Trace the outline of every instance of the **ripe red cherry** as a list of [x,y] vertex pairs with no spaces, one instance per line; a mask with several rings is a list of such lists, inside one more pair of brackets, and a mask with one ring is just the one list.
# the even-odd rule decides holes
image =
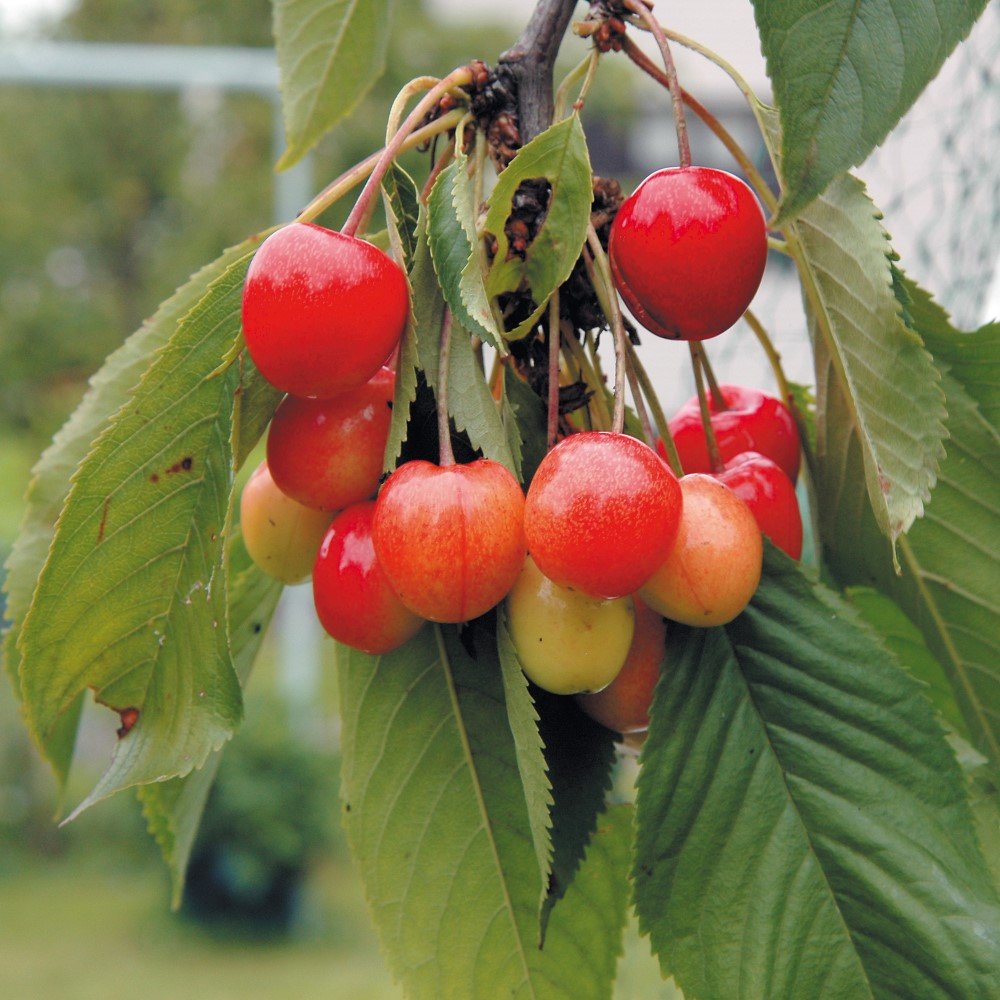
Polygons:
[[314,600],[319,619],[326,631],[337,641],[370,654],[386,653],[404,644],[422,627],[424,621],[405,607],[392,589],[377,560],[372,540],[372,525],[375,503],[370,501],[353,505],[334,518],[322,541],[312,573]]
[[[792,482],[796,481],[800,463],[800,442],[794,419],[786,406],[778,399],[754,388],[721,384],[720,390],[728,409],[716,412],[710,393],[708,402],[712,426],[723,463],[743,452],[754,451],[771,459],[783,470]],[[713,473],[700,413],[698,398],[694,396],[683,405],[668,424],[685,473]]]
[[411,461],[399,467],[384,484],[377,500],[373,529],[374,548],[391,585],[405,605],[421,617],[440,622],[462,622],[480,616],[504,598],[521,571],[526,553],[524,537],[524,494],[512,474],[500,463],[480,458],[470,464],[438,466],[426,461]]
[[647,606],[637,597],[633,597],[635,613],[635,627],[630,647],[623,667],[607,687],[597,692],[579,695],[577,701],[585,713],[607,728],[622,734],[645,732],[649,726],[649,711],[664,658],[666,635],[666,625],[662,616]]
[[267,460],[273,479],[284,493],[301,503],[320,510],[336,511],[373,496],[377,491],[383,468],[383,456],[390,425],[395,376],[389,368],[383,368],[366,384],[329,400],[307,399],[288,395],[278,407],[271,422],[267,442]]
[[715,477],[746,503],[762,531],[774,544],[796,560],[801,557],[803,534],[802,520],[794,485],[788,477],[776,463],[756,452],[744,452],[728,461],[723,472]]
[[279,389],[301,397],[330,398],[367,382],[377,371],[398,342],[406,324],[409,305],[407,281],[401,269],[384,252],[364,241],[309,223],[293,223],[268,236],[250,262],[243,290],[242,316],[244,337],[251,357],[266,380]]
[[755,592],[761,576],[763,548],[761,531],[747,505],[719,481],[707,475],[695,474],[681,477],[680,488],[683,494],[683,512],[676,544],[667,559],[640,591],[641,599],[667,618],[690,625],[704,627],[728,623],[743,610]]
[[546,455],[532,480],[525,505],[525,533],[529,550],[541,572],[560,586],[578,589],[591,596],[608,599],[626,596],[639,588],[668,556],[676,539],[681,511],[681,495],[676,478],[662,459],[649,446],[627,435],[604,432],[581,432],[565,438]]
[[742,180],[724,171],[705,167],[667,168],[648,176],[619,209],[610,234],[609,255],[616,286],[638,321],[655,335],[671,339],[702,340],[721,334],[737,321],[752,301],[763,275],[767,253],[766,223],[755,195]]

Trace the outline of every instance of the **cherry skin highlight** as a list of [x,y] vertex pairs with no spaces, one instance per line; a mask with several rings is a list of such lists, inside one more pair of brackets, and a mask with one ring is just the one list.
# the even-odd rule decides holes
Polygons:
[[615,284],[636,319],[652,333],[668,339],[701,340],[717,336],[734,325],[752,301],[763,276],[767,254],[766,222],[756,196],[742,180],[724,171],[703,167],[661,169],[645,179],[619,209],[610,233],[609,256]]
[[273,478],[283,492],[299,502],[319,510],[336,511],[374,496],[377,491],[383,468],[383,455],[391,421],[395,374],[384,366],[364,385],[328,400],[287,396],[278,407],[272,419],[267,440],[267,460]]
[[633,635],[635,620],[632,599],[628,597],[611,600],[593,598],[581,592],[558,586],[542,574],[529,555],[521,573],[505,599],[510,636],[525,674],[542,689],[561,695],[600,690],[614,680],[626,661]]
[[532,480],[525,505],[525,533],[530,553],[543,574],[561,586],[577,589],[591,596],[606,599],[623,597],[636,591],[665,560],[675,542],[681,511],[681,495],[676,478],[662,459],[644,443],[626,435],[607,432],[581,432],[566,437],[545,456]]
[[622,669],[606,688],[596,692],[578,696],[578,703],[586,714],[609,729],[622,734],[642,733],[649,728],[649,711],[664,659],[666,635],[666,625],[662,616],[647,606],[637,597],[632,597],[635,608],[635,628],[631,645]]
[[391,585],[405,605],[421,617],[438,622],[463,622],[480,616],[502,600],[519,575],[525,559],[524,520],[524,494],[514,477],[503,465],[485,458],[468,464],[441,466],[418,460],[401,465],[383,485],[376,504],[373,532],[376,555]]
[[[731,385],[720,385],[719,390],[728,408],[717,412],[710,393],[708,399],[712,426],[723,463],[743,452],[755,451],[774,461],[795,484],[800,466],[800,445],[798,433],[792,414],[780,400],[754,388]],[[668,424],[685,473],[713,473],[700,412],[698,399],[695,395],[683,405]]]
[[684,507],[676,544],[670,555],[640,591],[641,599],[665,617],[689,625],[706,627],[728,623],[743,610],[756,590],[761,575],[763,551],[761,531],[747,505],[719,481],[707,475],[691,474],[680,479]]
[[242,491],[240,503],[242,537],[251,559],[266,574],[286,584],[297,584],[309,578],[319,547],[330,521],[330,514],[308,508],[283,494],[273,481],[265,461],[253,473]]
[[325,630],[337,641],[370,654],[386,653],[404,644],[420,630],[425,621],[405,607],[392,589],[377,560],[372,539],[372,525],[375,503],[370,501],[352,505],[333,519],[321,543],[312,574],[314,601],[318,617]]
[[243,290],[242,313],[244,337],[251,357],[266,380],[280,390],[302,397],[330,398],[367,382],[378,370],[399,341],[408,317],[409,297],[406,276],[392,259],[370,243],[309,223],[292,223],[269,236],[255,253],[248,270]]
[[795,488],[786,474],[771,460],[755,452],[745,452],[729,460],[724,471],[715,477],[747,504],[763,534],[792,558],[797,560],[801,557],[803,538],[803,525]]

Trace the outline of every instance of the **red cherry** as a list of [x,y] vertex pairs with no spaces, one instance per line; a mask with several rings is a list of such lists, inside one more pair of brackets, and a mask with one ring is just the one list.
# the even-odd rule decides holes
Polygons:
[[244,284],[242,311],[244,337],[250,354],[265,379],[279,389],[301,397],[329,398],[369,381],[399,341],[410,309],[406,276],[390,257],[369,243],[310,223],[293,223],[268,236],[252,258]]
[[[720,390],[728,409],[717,413],[710,394],[708,402],[712,425],[723,463],[743,452],[755,451],[774,461],[794,483],[798,474],[800,462],[800,442],[794,419],[786,406],[778,399],[754,388],[721,384]],[[713,473],[701,418],[698,399],[695,395],[683,405],[668,424],[685,473]]]
[[803,534],[802,521],[795,489],[791,481],[777,464],[756,452],[744,452],[728,461],[723,472],[714,476],[746,503],[764,535],[795,560],[801,557]]
[[662,459],[649,446],[627,435],[604,432],[581,432],[565,438],[546,455],[532,480],[525,506],[525,532],[529,550],[540,570],[555,583],[604,599],[623,597],[637,590],[667,558],[676,539],[681,511],[681,495],[676,478]]
[[504,598],[521,571],[526,553],[524,537],[524,494],[512,474],[500,463],[480,458],[470,464],[438,466],[426,461],[411,461],[399,467],[385,483],[377,499],[373,531],[376,554],[392,586],[406,606],[424,618],[440,622],[462,622],[480,616]]
[[609,255],[616,286],[638,321],[655,335],[671,339],[702,340],[721,334],[737,321],[752,301],[763,275],[767,253],[766,223],[755,195],[742,180],[724,171],[705,167],[667,168],[648,176],[619,209],[610,234]]
[[578,703],[585,713],[609,729],[623,734],[643,732],[649,728],[649,711],[664,658],[666,635],[666,623],[661,615],[647,606],[634,595],[635,627],[630,647],[624,665],[608,686],[598,692],[578,695]]
[[271,423],[267,441],[268,464],[275,482],[284,493],[301,503],[320,510],[339,510],[373,496],[377,490],[383,469],[383,455],[390,425],[395,376],[389,368],[383,368],[364,385],[329,400],[305,399],[288,395],[277,408]]
[[424,621],[405,607],[393,591],[378,562],[372,540],[372,525],[375,503],[370,501],[350,506],[333,520],[322,541],[312,574],[314,598],[317,614],[325,630],[337,641],[370,654],[381,654],[399,647],[418,632]]

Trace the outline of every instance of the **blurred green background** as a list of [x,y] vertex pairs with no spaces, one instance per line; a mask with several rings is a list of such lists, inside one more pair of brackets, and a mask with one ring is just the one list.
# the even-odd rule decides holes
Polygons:
[[[0,997],[78,1000],[136,988],[145,998],[395,997],[339,826],[337,706],[332,644],[324,644],[312,718],[304,727],[286,696],[280,644],[269,636],[247,695],[247,721],[224,758],[195,855],[196,874],[181,914],[170,914],[168,878],[133,797],[126,793],[93,809],[65,829],[56,826],[54,785],[27,738],[11,690],[0,682]],[[6,558],[17,529],[31,464],[78,401],[99,363],[190,273],[232,243],[272,223],[273,107],[261,98],[194,89],[179,93],[0,86],[0,411],[0,561]],[[398,4],[387,73],[353,116],[323,143],[312,161],[318,187],[382,143],[386,108],[404,81],[423,73],[441,73],[474,55],[491,62],[512,39],[511,24],[443,24],[421,3]],[[269,0],[220,3],[215,0],[82,0],[60,19],[37,30],[36,37],[60,40],[266,47],[271,45]],[[628,176],[622,155],[631,104],[628,77],[611,68],[612,85],[593,97],[587,112],[595,168]],[[87,793],[108,759],[114,727],[100,708],[88,708],[67,800],[72,805]],[[632,928],[620,978],[620,998],[674,997]],[[335,225],[347,204],[323,220]]]

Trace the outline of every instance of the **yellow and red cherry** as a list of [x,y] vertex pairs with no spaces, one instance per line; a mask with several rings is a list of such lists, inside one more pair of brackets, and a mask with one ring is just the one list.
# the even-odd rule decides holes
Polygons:
[[274,483],[265,461],[253,473],[242,491],[240,503],[240,519],[243,541],[252,560],[264,573],[286,584],[297,584],[309,578],[319,547],[331,519],[331,514],[309,508],[286,496]]
[[372,540],[372,525],[375,503],[369,501],[352,505],[335,517],[325,534],[319,549],[312,575],[314,601],[318,617],[325,630],[338,642],[373,655],[386,653],[401,646],[416,634],[425,621],[405,607],[392,589],[378,562]]
[[513,475],[502,465],[486,458],[468,464],[440,466],[420,459],[400,466],[383,485],[377,500],[373,528],[375,550],[383,570],[403,603],[420,617],[439,622],[465,622],[483,614],[502,600],[520,573],[525,556],[523,491]]
[[608,686],[597,692],[579,695],[578,702],[584,712],[610,730],[623,734],[644,732],[649,727],[649,711],[664,659],[666,636],[666,624],[662,616],[650,608],[638,597],[634,595],[635,619],[635,630],[623,667]]
[[609,600],[593,598],[579,591],[559,586],[543,575],[529,556],[505,600],[510,635],[524,673],[538,686],[553,693],[563,695],[604,689],[624,667],[633,639],[635,617],[632,597]]
[[273,479],[284,493],[303,504],[322,510],[335,511],[375,496],[383,469],[383,455],[391,421],[395,376],[391,370],[383,367],[364,385],[331,399],[307,399],[286,395],[273,416],[267,439],[267,460]]
[[654,334],[669,339],[702,340],[721,334],[737,321],[750,304],[760,284],[767,257],[766,223],[757,198],[743,181],[729,173],[711,168],[690,166],[659,170],[645,179],[619,209],[610,234],[609,257],[616,286],[636,319]]
[[591,596],[606,599],[623,597],[636,591],[666,559],[675,541],[681,512],[681,495],[677,480],[665,462],[647,445],[627,435],[608,432],[581,432],[566,437],[544,457],[530,485],[525,506],[525,531],[529,552],[543,574],[561,586],[573,588]]
[[310,223],[293,223],[273,233],[261,244],[250,264],[244,284],[242,306],[243,331],[248,351],[264,378],[276,388],[300,397],[330,398],[369,381],[399,341],[407,320],[409,301],[407,278],[396,263],[372,244]]
[[757,588],[761,576],[763,548],[761,531],[748,506],[721,482],[709,475],[691,474],[680,478],[680,488],[683,495],[683,510],[676,544],[666,560],[640,590],[641,599],[657,612],[675,621],[694,626],[722,625],[732,620],[746,607]]
[[715,477],[746,503],[764,535],[793,559],[800,560],[803,540],[803,525],[795,488],[789,478],[775,462],[755,452],[744,452],[726,462],[724,470]]
[[[723,410],[717,409],[710,393],[708,399],[711,422],[723,463],[743,452],[754,451],[774,461],[795,484],[800,464],[800,443],[795,421],[787,407],[778,399],[754,388],[722,384],[719,388],[727,408]],[[698,397],[694,396],[683,405],[668,423],[685,473],[713,473],[702,422]]]

